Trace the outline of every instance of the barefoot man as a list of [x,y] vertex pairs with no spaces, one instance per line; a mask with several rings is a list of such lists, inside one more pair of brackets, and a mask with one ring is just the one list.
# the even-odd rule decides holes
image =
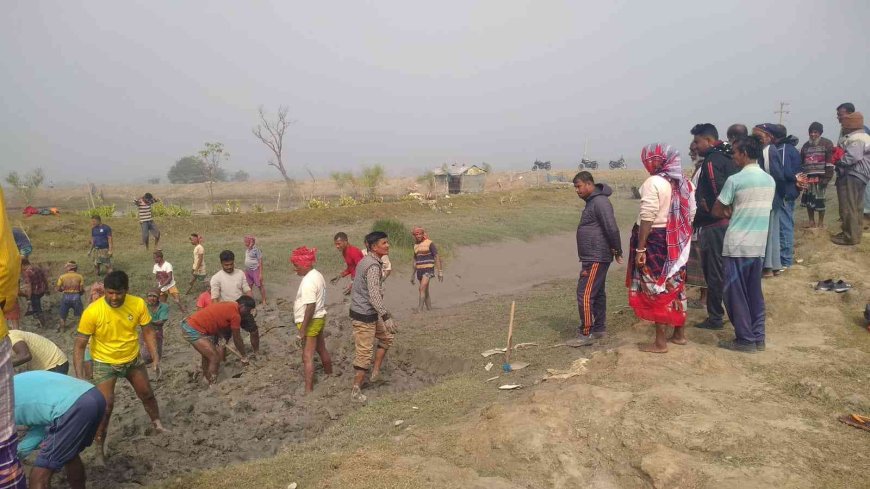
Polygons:
[[233,302],[215,302],[194,313],[189,317],[182,321],[181,326],[183,336],[202,357],[202,370],[209,385],[214,384],[217,378],[220,362],[223,357],[223,352],[216,347],[217,339],[231,335],[243,366],[248,364],[245,346],[240,333],[240,328],[250,332],[253,338],[258,332],[252,313],[257,304],[250,296],[243,295]]
[[419,284],[419,290],[418,311],[422,313],[424,306],[426,310],[431,310],[431,301],[429,291],[430,279],[435,276],[437,270],[438,281],[443,283],[443,270],[440,256],[435,245],[429,238],[424,229],[420,227],[413,228],[412,234],[416,243],[414,246],[414,255],[412,275],[410,280],[411,284],[415,284],[415,277]]
[[181,300],[179,291],[177,287],[172,264],[164,259],[163,251],[157,249],[153,254],[154,260],[153,273],[156,279],[157,285],[163,298],[171,297],[177,304],[183,315],[187,315],[186,308]]
[[388,254],[390,246],[386,232],[376,231],[366,235],[365,240],[369,253],[358,263],[351,293],[350,316],[352,320],[353,334],[355,346],[355,357],[353,363],[355,371],[351,399],[358,402],[365,402],[367,398],[360,392],[365,375],[372,363],[372,356],[376,339],[378,343],[371,375],[371,381],[377,380],[387,351],[393,342],[397,327],[384,303],[381,286],[382,272],[381,258]]
[[124,271],[114,271],[107,274],[104,280],[105,296],[89,305],[82,315],[74,348],[74,366],[76,377],[84,378],[84,354],[88,342],[92,340],[91,351],[93,362],[93,383],[106,398],[106,413],[96,433],[95,440],[98,446],[97,457],[101,462],[105,457],[106,434],[113,407],[116,380],[123,378],[128,381],[141,401],[156,431],[166,432],[160,420],[158,404],[151,387],[146,368],[139,355],[138,329],[141,328],[158,379],[160,374],[159,359],[154,331],[151,327],[151,318],[144,300],[128,294],[129,278]]
[[298,329],[297,342],[304,342],[302,356],[304,371],[305,393],[313,392],[314,374],[314,367],[313,358],[315,351],[319,354],[326,375],[332,375],[332,365],[322,332],[325,325],[327,312],[325,307],[326,295],[325,279],[319,271],[314,268],[316,257],[316,248],[310,249],[304,246],[294,250],[291,255],[290,260],[297,275],[302,277],[294,304],[294,319]]
[[14,376],[15,414],[15,424],[26,427],[27,431],[18,447],[18,455],[23,458],[33,451],[39,451],[29,476],[29,488],[34,489],[48,489],[53,472],[65,469],[68,484],[73,489],[85,489],[86,477],[83,463],[79,455],[84,449],[92,444],[96,430],[104,416],[106,407],[105,399],[98,389],[88,382],[58,373],[42,371],[29,371]]

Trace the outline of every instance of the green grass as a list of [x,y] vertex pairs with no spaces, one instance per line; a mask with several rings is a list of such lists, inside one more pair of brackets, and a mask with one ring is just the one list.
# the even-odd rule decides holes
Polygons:
[[[244,251],[242,236],[253,233],[265,255],[265,272],[268,282],[285,282],[290,275],[287,259],[291,250],[302,245],[318,247],[318,266],[326,275],[344,268],[341,256],[333,248],[332,238],[337,231],[347,232],[353,244],[362,247],[362,239],[378,220],[396,221],[396,229],[409,229],[418,226],[425,227],[448,263],[457,246],[494,242],[512,238],[526,240],[543,235],[574,231],[582,205],[570,187],[533,189],[510,193],[494,193],[460,196],[442,199],[435,210],[417,202],[376,203],[344,208],[314,209],[219,216],[162,217],[155,220],[163,235],[159,246],[177,271],[177,277],[186,279],[192,260],[192,248],[187,237],[193,232],[205,235],[206,267],[212,273],[219,268],[217,256],[222,249],[232,249],[240,262]],[[52,275],[60,275],[62,263],[73,259],[85,266],[80,267],[89,282],[93,277],[87,254],[90,229],[89,219],[85,216],[66,214],[59,217],[37,216],[25,219],[13,219],[14,224],[22,224],[34,243],[33,262],[50,267]],[[141,294],[152,285],[152,257],[139,242],[140,232],[138,222],[129,216],[103,219],[114,231],[114,260],[116,269],[127,271],[131,278],[131,292]],[[621,223],[627,222],[636,212],[635,206],[616,205]],[[412,252],[401,248],[391,257],[397,265],[410,262]],[[395,241],[405,237],[394,236]]]

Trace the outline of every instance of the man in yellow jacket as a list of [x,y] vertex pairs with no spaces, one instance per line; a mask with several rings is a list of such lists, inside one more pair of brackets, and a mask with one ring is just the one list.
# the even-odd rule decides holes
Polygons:
[[0,317],[0,487],[7,487],[24,489],[26,485],[24,472],[17,457],[17,436],[15,431],[14,414],[12,347],[9,339],[5,314],[11,311],[16,304],[19,286],[20,259],[6,211],[5,199],[0,188],[0,309],[2,313]]

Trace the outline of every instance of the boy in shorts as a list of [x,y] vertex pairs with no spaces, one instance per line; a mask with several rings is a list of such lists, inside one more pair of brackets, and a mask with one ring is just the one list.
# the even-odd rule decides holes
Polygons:
[[443,282],[443,275],[441,259],[435,245],[429,238],[424,229],[420,227],[413,228],[412,234],[415,240],[414,250],[413,271],[410,282],[414,284],[416,278],[419,283],[419,290],[418,311],[431,310],[431,301],[429,291],[430,280],[437,273],[438,281]]
[[171,296],[178,306],[184,316],[187,314],[186,309],[180,299],[180,294],[177,287],[171,263],[165,261],[163,253],[160,249],[153,253],[154,261],[153,272],[156,278],[158,288],[159,288],[163,299],[166,300],[167,296]]

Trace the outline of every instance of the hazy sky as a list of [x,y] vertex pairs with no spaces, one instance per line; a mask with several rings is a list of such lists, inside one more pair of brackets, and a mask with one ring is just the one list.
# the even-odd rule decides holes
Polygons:
[[692,124],[713,121],[723,133],[731,122],[775,122],[779,100],[791,102],[785,124],[804,141],[808,123],[819,119],[832,139],[837,131],[835,105],[848,100],[870,113],[870,2],[864,0],[772,2],[767,0],[702,2],[694,1],[324,1],[53,1],[9,0],[0,23],[0,89],[4,98],[0,119],[0,172],[43,166],[55,181],[123,181],[164,175],[175,160],[200,149],[205,141],[221,141],[232,156],[228,169],[243,168],[256,177],[277,178],[266,149],[250,132],[257,120],[257,106],[288,105],[295,123],[286,134],[286,161],[295,177],[303,178],[305,163],[319,176],[381,162],[390,174],[419,174],[444,162],[487,162],[497,169],[527,169],[536,158],[551,160],[557,168],[575,168],[588,137],[589,155],[603,163],[622,154],[633,164],[644,144],[658,140],[687,147]]

